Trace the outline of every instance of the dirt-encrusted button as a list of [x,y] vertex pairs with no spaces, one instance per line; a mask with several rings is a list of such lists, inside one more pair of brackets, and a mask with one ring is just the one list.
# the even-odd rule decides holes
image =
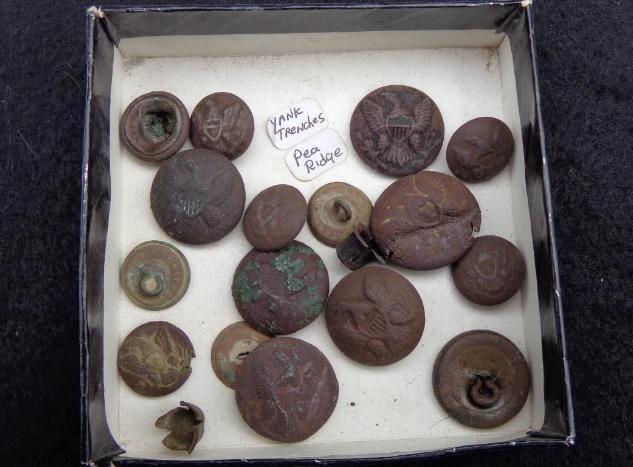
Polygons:
[[262,344],[253,351],[241,366],[237,376],[236,399],[239,410],[246,423],[259,434],[273,440],[283,442],[298,442],[306,439],[318,431],[330,417],[337,403],[339,390],[337,378],[331,364],[322,352],[313,345],[295,338],[279,337]]
[[156,91],[145,94],[135,99],[126,109],[120,121],[120,136],[122,143],[137,157],[148,162],[159,162],[176,154],[184,144],[189,136],[190,124],[189,115],[183,103],[175,96],[169,93]]
[[241,175],[233,164],[218,153],[204,149],[194,149],[183,151],[163,163],[156,174],[151,187],[151,209],[158,223],[165,232],[178,241],[191,244],[205,244],[219,240],[229,233],[238,223],[244,210],[245,200],[245,189]]
[[213,150],[232,160],[243,154],[251,144],[254,132],[254,120],[250,108],[239,96],[226,92],[217,92],[204,97],[196,106],[191,115],[191,141],[194,147]]
[[380,196],[374,207],[370,227],[381,253],[387,261],[413,270],[428,270],[438,268],[452,263],[459,259],[473,243],[473,232],[478,231],[481,223],[481,214],[479,206],[474,196],[462,182],[456,178],[439,172],[425,171],[399,179],[391,184]]
[[138,245],[129,253],[124,262],[121,271],[121,283],[126,294],[134,303],[143,308],[151,310],[162,310],[175,304],[183,297],[187,290],[190,282],[190,268],[184,255],[175,247],[168,243],[160,241],[148,241]]
[[426,94],[412,87],[400,85],[391,85],[376,89],[363,98],[354,110],[351,120],[350,129],[351,140],[355,150],[362,160],[376,170],[386,175],[401,176],[412,174],[424,169],[435,160],[442,146],[444,135],[444,125],[442,116],[434,101]]
[[489,235],[476,238],[471,248],[452,267],[452,277],[457,288],[465,297],[477,304],[490,306],[502,303],[509,299],[520,289],[526,274],[525,262],[521,253],[514,244],[498,236]]
[[344,239],[353,232],[354,226],[360,223],[368,226],[372,210],[372,204],[368,197],[359,189],[349,184],[342,182],[333,182],[320,187],[312,196],[308,205],[308,220],[311,230],[317,239],[329,246],[335,247]]
[[155,427],[161,429],[169,430],[171,432],[162,441],[163,445],[169,449],[186,451],[190,454],[204,433],[204,424],[205,418],[203,412],[198,406],[184,401],[180,401],[180,407],[171,410],[157,419],[155,423]]
[[282,184],[269,187],[259,193],[252,201],[246,210],[243,221],[244,234],[253,247],[262,251],[269,251],[278,250],[286,246],[298,235],[306,221],[307,211],[307,204],[303,195],[298,189],[289,185]]
[[329,290],[329,282],[328,273],[324,263],[320,257],[312,248],[298,241],[293,241],[284,249],[272,252],[263,252],[253,249],[242,259],[237,268],[233,279],[232,290],[233,297],[238,310],[246,322],[259,331],[268,335],[290,334],[306,326],[319,316],[324,309]]
[[386,262],[379,253],[371,231],[363,224],[357,224],[349,235],[338,244],[336,249],[339,260],[350,270],[355,270],[365,265],[375,261],[385,264]]
[[326,315],[327,328],[331,337],[340,350],[353,360],[369,365],[388,365],[400,360],[412,352],[420,340],[424,329],[425,315],[422,301],[415,287],[401,274],[384,267],[367,266],[345,276],[336,286],[332,292],[328,301]]
[[261,344],[270,340],[270,337],[260,333],[244,322],[237,322],[228,326],[221,331],[216,338],[212,346],[211,355],[212,366],[215,373],[222,383],[231,389],[235,389],[236,381],[236,374],[238,369],[242,364],[251,352]]
[[455,176],[467,182],[475,182],[487,180],[499,173],[509,162],[513,154],[515,145],[512,132],[504,122],[492,117],[481,117],[469,121],[458,128],[449,141],[446,156],[449,168]]
[[435,394],[439,402],[450,415],[462,424],[477,428],[490,428],[498,426],[512,419],[523,407],[529,392],[529,370],[523,354],[509,339],[495,332],[483,330],[474,330],[456,336],[443,347],[435,362],[433,373],[433,385]]
[[121,377],[132,390],[144,396],[153,397],[163,396],[173,392],[183,385],[191,373],[190,361],[195,355],[193,346],[185,333],[177,327],[168,322],[160,321],[155,321],[141,325],[129,333],[119,348],[118,357],[118,370]]

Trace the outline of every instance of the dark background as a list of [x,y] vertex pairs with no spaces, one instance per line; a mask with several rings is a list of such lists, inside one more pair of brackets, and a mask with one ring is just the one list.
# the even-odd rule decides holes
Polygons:
[[[518,448],[458,455],[425,463],[436,465],[633,465],[633,359],[631,278],[633,274],[633,191],[631,187],[633,174],[633,0],[534,0],[542,101],[553,190],[578,438],[574,448]],[[78,465],[79,453],[78,271],[82,125],[84,110],[84,11],[91,1],[34,1],[2,0],[0,9],[0,465]],[[172,0],[153,4],[188,4]]]

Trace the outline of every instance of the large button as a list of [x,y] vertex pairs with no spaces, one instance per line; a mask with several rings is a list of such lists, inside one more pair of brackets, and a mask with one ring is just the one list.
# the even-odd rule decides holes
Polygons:
[[400,85],[391,85],[374,90],[362,99],[353,112],[350,127],[351,140],[355,150],[364,162],[383,174],[401,176],[412,174],[424,169],[435,160],[442,146],[444,135],[444,126],[442,116],[434,101],[424,93],[412,87]]
[[312,196],[308,205],[308,221],[313,234],[322,242],[329,246],[335,247],[352,233],[355,226],[359,224],[369,225],[372,209],[372,204],[368,197],[358,188],[343,182],[333,182],[320,187]]
[[138,306],[151,310],[162,310],[175,304],[183,297],[187,290],[190,282],[190,268],[184,255],[175,247],[169,243],[158,241],[149,241],[138,245],[129,253],[124,262],[121,271],[121,283],[126,294]]
[[118,357],[118,370],[121,377],[132,390],[144,396],[152,397],[163,396],[173,392],[183,385],[191,373],[190,361],[195,355],[193,346],[185,333],[177,327],[161,320],[144,324],[136,328],[128,334],[119,348]]
[[243,222],[244,234],[253,247],[262,251],[269,251],[278,250],[286,246],[298,235],[306,221],[307,211],[307,206],[304,196],[297,188],[284,184],[280,184],[265,189],[254,198],[246,210]]
[[501,237],[489,235],[476,238],[473,245],[452,267],[452,277],[457,288],[465,297],[477,304],[490,306],[502,303],[509,299],[520,289],[526,274],[525,262],[521,253],[516,246]]
[[245,361],[238,373],[236,391],[237,406],[243,418],[249,426],[259,434],[273,440],[283,442],[298,442],[306,439],[318,431],[331,415],[337,403],[339,390],[337,378],[330,363],[323,353],[311,344],[294,338],[280,337],[263,344],[256,348]]
[[269,340],[269,337],[257,331],[244,322],[238,322],[230,325],[223,329],[216,338],[212,346],[211,355],[212,366],[215,373],[222,383],[231,389],[235,389],[236,381],[236,374],[238,369],[251,352],[261,344]]
[[176,154],[186,141],[189,135],[190,122],[188,113],[182,102],[175,96],[166,92],[150,92],[135,99],[126,109],[120,122],[120,136],[122,143],[137,157],[148,162],[159,162]]
[[453,135],[449,141],[447,148],[446,157],[449,168],[454,175],[467,182],[476,182],[490,179],[501,171],[509,163],[514,151],[514,139],[511,131],[505,123],[495,118],[487,117],[481,117],[470,121],[461,126]]
[[251,144],[254,132],[254,120],[250,109],[246,103],[236,95],[226,92],[219,92],[208,95],[197,104],[191,115],[191,141],[194,147],[213,150],[232,160],[243,154]]
[[204,423],[205,419],[204,414],[199,407],[191,403],[180,401],[180,407],[171,410],[156,420],[155,424],[156,428],[168,430],[171,432],[162,441],[163,445],[169,449],[186,451],[190,454],[204,433]]
[[227,235],[238,223],[244,210],[245,200],[245,189],[241,175],[232,163],[217,153],[202,148],[183,151],[162,164],[154,178],[151,189],[151,209],[158,223],[167,234],[179,241],[191,244],[204,244],[216,241]]
[[257,250],[251,250],[238,265],[233,279],[232,292],[235,303],[244,320],[259,331],[268,335],[289,334],[306,326],[319,316],[324,309],[329,290],[329,278],[325,265],[320,257],[312,248],[298,241],[293,241],[284,249],[273,252],[261,252]]
[[369,365],[388,365],[400,360],[411,353],[421,339],[425,322],[425,315],[422,301],[416,289],[404,276],[387,268],[367,266],[345,276],[336,286],[332,292],[328,301],[326,315],[327,328],[331,337],[340,350],[353,360]]
[[481,213],[476,199],[464,184],[456,178],[445,174],[429,171],[425,171],[399,179],[392,184],[381,194],[374,207],[370,227],[382,255],[389,262],[414,270],[426,270],[435,269],[452,263],[459,259],[473,243],[473,232],[478,231],[481,221]]
[[522,408],[527,398],[529,390],[529,369],[521,351],[509,340],[496,332],[481,330],[475,330],[458,335],[446,344],[440,352],[435,363],[433,373],[433,385],[435,394],[439,402],[450,415],[462,424],[477,428],[490,428],[498,426],[512,419]]

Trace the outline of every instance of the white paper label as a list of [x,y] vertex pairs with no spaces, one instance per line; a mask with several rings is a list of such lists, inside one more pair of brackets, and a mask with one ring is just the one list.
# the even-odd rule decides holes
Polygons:
[[311,180],[326,171],[338,165],[344,161],[348,153],[346,145],[336,131],[328,128],[292,148],[286,153],[285,158],[286,163],[295,177],[300,180],[305,181]]
[[320,105],[316,100],[308,98],[275,114],[268,119],[267,128],[268,133],[274,145],[280,149],[286,149],[294,146],[302,141],[328,127],[327,117]]

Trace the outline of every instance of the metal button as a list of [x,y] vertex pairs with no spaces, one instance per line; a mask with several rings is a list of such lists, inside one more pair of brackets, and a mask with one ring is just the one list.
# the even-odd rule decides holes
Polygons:
[[190,281],[190,268],[184,255],[174,246],[165,242],[153,240],[139,244],[128,255],[123,264],[121,271],[121,283],[126,294],[136,305],[149,310],[160,310],[170,307],[179,301],[187,291]]
[[244,322],[237,322],[228,326],[221,331],[216,338],[213,344],[211,352],[211,359],[213,370],[222,383],[231,389],[235,389],[236,381],[236,374],[238,369],[249,354],[261,344],[269,340],[271,338],[257,331]]

